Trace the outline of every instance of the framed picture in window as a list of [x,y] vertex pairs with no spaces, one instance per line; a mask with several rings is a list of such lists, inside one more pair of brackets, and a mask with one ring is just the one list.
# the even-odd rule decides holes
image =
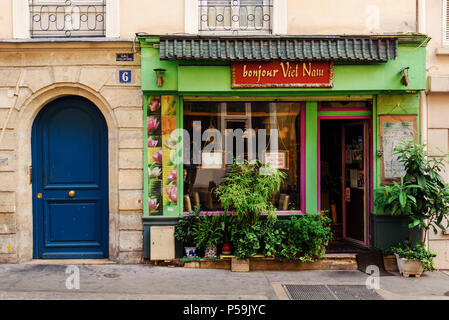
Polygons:
[[202,152],[201,153],[201,169],[223,169],[224,167],[224,155],[223,151],[204,151]]
[[280,150],[276,152],[263,152],[263,154],[264,164],[265,164],[269,163],[272,168],[289,170],[289,151],[287,150]]
[[405,175],[405,169],[403,163],[398,160],[398,156],[393,149],[404,142],[412,141],[417,142],[417,114],[401,114],[391,115],[380,115],[380,125],[381,147],[381,165],[382,169],[381,176],[381,184],[390,184],[394,181],[401,180],[399,179]]

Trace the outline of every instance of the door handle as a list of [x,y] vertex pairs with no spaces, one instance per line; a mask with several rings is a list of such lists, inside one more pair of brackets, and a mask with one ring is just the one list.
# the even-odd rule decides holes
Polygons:
[[76,194],[74,190],[70,190],[68,194],[69,197],[73,198],[75,195]]

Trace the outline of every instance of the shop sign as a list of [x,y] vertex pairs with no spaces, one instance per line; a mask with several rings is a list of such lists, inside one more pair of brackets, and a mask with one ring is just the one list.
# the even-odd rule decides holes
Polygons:
[[272,87],[333,87],[333,63],[327,61],[311,62],[303,61],[301,62],[276,60],[267,62],[237,62],[232,64],[232,88],[249,88]]

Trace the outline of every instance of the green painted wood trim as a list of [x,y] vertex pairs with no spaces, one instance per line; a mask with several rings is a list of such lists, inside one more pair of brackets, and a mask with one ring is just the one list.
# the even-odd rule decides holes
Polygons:
[[177,118],[177,127],[179,135],[178,137],[177,150],[177,183],[178,205],[178,213],[177,211],[178,216],[183,216],[184,198],[184,192],[183,194],[184,186],[184,176],[183,153],[183,137],[182,133],[183,127],[183,97],[178,95],[177,99],[178,103],[176,112]]
[[[142,90],[147,91],[172,91],[176,90],[183,94],[217,92],[234,95],[242,95],[246,92],[274,95],[280,94],[309,95],[329,93],[336,95],[344,92],[363,93],[398,92],[408,92],[412,90],[424,90],[426,86],[426,70],[425,66],[426,56],[426,47],[411,47],[399,44],[397,59],[385,63],[363,64],[334,64],[334,88],[288,88],[232,89],[230,80],[231,74],[230,65],[220,65],[209,63],[201,63],[197,61],[172,61],[160,60],[159,49],[152,47],[142,47]],[[154,67],[167,69],[164,75],[164,84],[162,88],[156,87]],[[399,70],[404,67],[410,67],[409,72],[410,85],[406,87],[401,84]]]
[[[386,114],[417,114],[417,138],[418,142],[421,141],[420,104],[420,97],[419,93],[408,93],[406,94],[378,94],[373,101],[373,144],[373,192],[374,202],[375,204],[375,190],[381,188],[382,157],[377,156],[377,151],[382,149],[380,130],[380,116]],[[373,212],[375,214],[379,214],[379,212],[374,204]]]
[[305,210],[308,214],[317,212],[318,208],[318,194],[317,190],[318,184],[317,168],[318,146],[318,124],[317,115],[318,103],[310,101],[306,103],[306,153],[306,178],[305,176],[306,184],[306,197]]
[[373,97],[372,110],[373,117],[372,124],[372,146],[373,150],[372,151],[373,155],[372,162],[373,160],[372,168],[373,172],[372,173],[372,177],[373,181],[372,186],[373,186],[372,195],[374,198],[374,191],[378,187],[379,183],[379,179],[378,174],[380,174],[380,166],[381,164],[377,155],[378,145],[380,141],[380,137],[377,136],[379,131],[378,126],[377,103],[377,96]]
[[318,116],[371,116],[373,112],[369,111],[339,111],[329,112],[325,111],[327,112],[318,112]]
[[241,96],[231,96],[229,95],[225,96],[219,93],[216,95],[210,95],[209,92],[207,96],[202,96],[187,94],[183,96],[184,101],[193,102],[199,101],[214,102],[227,102],[240,101],[245,100],[245,102],[260,101],[266,102],[268,101],[291,102],[296,101],[300,102],[311,101],[372,101],[373,97],[373,94],[365,95],[361,95],[350,93],[346,95],[317,95],[313,96],[309,95],[304,95],[300,96],[296,95],[268,96],[262,96],[258,94],[258,96],[245,94]]

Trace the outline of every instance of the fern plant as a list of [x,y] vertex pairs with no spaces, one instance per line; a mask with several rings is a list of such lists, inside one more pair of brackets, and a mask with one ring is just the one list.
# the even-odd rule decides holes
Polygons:
[[223,240],[223,234],[220,215],[204,215],[199,217],[197,224],[193,226],[192,234],[194,239],[195,246],[198,248],[203,248],[210,245],[210,246],[217,247]]
[[251,225],[256,224],[262,214],[267,214],[269,221],[273,223],[276,219],[276,209],[270,200],[273,195],[279,190],[282,182],[286,175],[285,173],[273,168],[268,165],[263,165],[257,161],[249,164],[247,160],[240,164],[236,162],[230,166],[225,176],[222,184],[216,189],[215,193],[225,211],[232,211],[237,220],[242,224]]

